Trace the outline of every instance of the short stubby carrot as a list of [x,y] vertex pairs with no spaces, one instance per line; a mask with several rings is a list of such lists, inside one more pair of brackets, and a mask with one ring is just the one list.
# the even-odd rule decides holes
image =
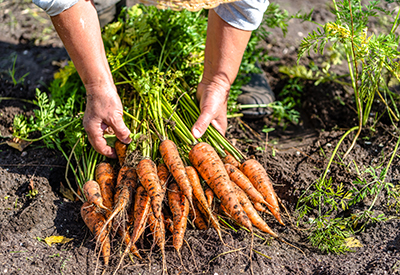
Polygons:
[[112,210],[114,202],[113,198],[114,194],[115,176],[114,170],[110,163],[102,162],[96,167],[95,176],[96,180],[98,183],[100,187],[101,192],[103,199],[103,203],[106,208],[110,209],[110,210],[106,210],[106,219],[111,213],[111,208]]
[[165,192],[163,190],[161,186],[159,178],[157,174],[157,169],[155,163],[150,159],[146,159],[148,158],[142,160],[137,164],[136,169],[138,177],[140,182],[146,190],[151,199],[152,208],[155,216],[159,220],[161,213],[162,204],[164,197]]
[[261,193],[268,204],[269,209],[280,224],[284,225],[279,212],[279,206],[277,196],[275,192],[271,181],[267,173],[264,168],[257,160],[253,159],[249,159],[240,165],[240,169],[249,179],[257,190]]
[[268,204],[263,197],[263,195],[256,189],[248,178],[237,168],[230,164],[225,164],[226,171],[228,172],[230,179],[240,187],[251,199],[251,200],[268,205]]
[[252,224],[244,211],[237,198],[230,179],[223,164],[218,155],[210,144],[202,142],[195,145],[189,153],[189,160],[216,195],[221,201],[221,202],[237,222],[251,231],[252,231]]
[[179,154],[177,147],[173,141],[167,139],[167,140],[162,141],[159,147],[160,152],[164,162],[168,168],[168,169],[173,176],[183,193],[189,201],[190,205],[193,205],[192,198],[192,187],[186,172],[184,164]]
[[173,245],[175,249],[179,252],[183,244],[183,241],[187,225],[187,220],[189,212],[189,203],[187,199],[183,194],[176,183],[172,182],[169,186],[168,195],[168,203],[170,207],[173,217]]
[[119,162],[119,163],[121,167],[124,165],[127,153],[127,149],[128,145],[123,143],[119,140],[116,140],[115,145],[114,143],[114,148],[116,152]]
[[105,222],[105,217],[98,211],[96,209],[93,205],[86,201],[81,207],[81,215],[85,223],[89,229],[95,237],[96,241],[100,245],[105,265],[108,265],[111,252],[109,234],[108,230],[102,230],[104,226]]
[[235,190],[241,205],[252,223],[252,224],[260,230],[276,238],[279,236],[274,232],[272,230],[265,221],[261,218],[248,197],[247,196],[246,194],[240,187],[233,183],[234,185]]
[[167,228],[170,233],[173,234],[173,221],[171,215],[167,212],[165,208],[163,208],[163,220],[165,228]]
[[207,230],[208,228],[208,224],[203,216],[202,212],[200,210],[201,205],[200,204],[197,199],[194,199],[194,207],[190,209],[189,216],[191,217],[192,221],[195,225],[197,229],[202,230]]
[[111,209],[109,209],[103,205],[103,198],[102,198],[99,184],[95,181],[93,180],[89,180],[84,184],[83,189],[85,196],[87,200],[90,204],[93,204],[103,209],[109,210]]
[[240,162],[225,149],[224,150],[225,154],[226,152],[226,156],[222,158],[223,163],[226,164],[227,164],[227,163],[232,165],[237,168],[241,167],[240,166]]

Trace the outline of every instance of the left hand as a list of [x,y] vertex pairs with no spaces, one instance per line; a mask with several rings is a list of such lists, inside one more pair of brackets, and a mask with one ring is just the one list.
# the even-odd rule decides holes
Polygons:
[[230,85],[221,81],[220,83],[208,81],[204,79],[199,83],[196,96],[199,102],[200,106],[201,113],[196,122],[192,128],[192,132],[193,136],[197,139],[201,137],[205,132],[210,123],[222,134],[224,135],[227,128],[227,104],[229,93]]

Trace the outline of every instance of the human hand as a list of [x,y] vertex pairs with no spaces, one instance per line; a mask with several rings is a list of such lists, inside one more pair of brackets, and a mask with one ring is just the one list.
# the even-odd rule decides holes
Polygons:
[[199,83],[196,96],[199,102],[200,106],[201,113],[196,122],[192,128],[192,132],[193,136],[197,139],[201,137],[205,132],[210,123],[222,134],[224,135],[227,127],[227,102],[229,94],[230,84],[223,81],[209,81],[203,78],[203,80]]
[[107,145],[106,141],[103,136],[104,132],[109,126],[113,129],[116,136],[120,141],[126,144],[131,143],[130,132],[126,126],[122,119],[123,113],[122,105],[114,84],[111,83],[99,86],[95,85],[87,85],[85,86],[87,93],[87,103],[83,121],[83,125],[88,135],[89,141],[95,150],[99,153],[111,158],[116,158],[116,154],[114,149]]

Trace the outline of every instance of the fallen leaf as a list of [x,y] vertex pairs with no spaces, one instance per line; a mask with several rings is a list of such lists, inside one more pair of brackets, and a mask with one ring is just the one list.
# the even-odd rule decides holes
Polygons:
[[51,237],[46,237],[44,240],[46,243],[47,244],[50,246],[55,243],[57,243],[64,244],[69,242],[74,239],[72,238],[67,238],[63,236],[49,236]]
[[22,151],[33,142],[30,142],[22,140],[13,140],[11,141],[6,141],[6,144],[20,151]]
[[66,198],[72,201],[75,201],[74,194],[69,188],[66,188],[60,181],[60,188],[59,192]]
[[363,246],[360,241],[353,237],[348,237],[350,238],[346,238],[345,241],[346,242],[345,245],[350,248],[358,247],[362,247]]

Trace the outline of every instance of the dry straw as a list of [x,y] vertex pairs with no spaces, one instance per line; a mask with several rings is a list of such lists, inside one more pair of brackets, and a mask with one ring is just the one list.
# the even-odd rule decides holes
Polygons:
[[216,7],[221,4],[226,3],[237,1],[238,0],[139,0],[138,2],[142,3],[146,5],[153,5],[160,9],[165,9],[169,8],[173,10],[179,10],[177,11],[184,9],[191,11],[197,11],[201,9],[211,9]]

